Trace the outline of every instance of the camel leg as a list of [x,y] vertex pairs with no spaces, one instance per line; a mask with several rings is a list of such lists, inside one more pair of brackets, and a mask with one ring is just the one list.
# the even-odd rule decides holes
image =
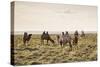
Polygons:
[[78,50],[78,42],[77,40],[76,47]]
[[74,38],[73,43],[73,45],[76,45],[76,40]]
[[26,48],[28,45],[28,41],[26,41]]
[[27,47],[27,41],[24,42],[25,48]]
[[23,39],[23,44],[26,45],[26,41],[24,40]]
[[47,46],[48,44],[48,39],[47,41]]
[[61,47],[63,47],[63,43],[61,41],[60,43]]
[[78,49],[78,40],[77,38],[74,42],[74,44],[76,48],[74,49]]
[[25,39],[24,42],[25,47],[27,47],[27,41]]
[[72,41],[73,46],[74,44],[74,42]]
[[69,45],[72,51],[72,45],[70,41],[69,44]]

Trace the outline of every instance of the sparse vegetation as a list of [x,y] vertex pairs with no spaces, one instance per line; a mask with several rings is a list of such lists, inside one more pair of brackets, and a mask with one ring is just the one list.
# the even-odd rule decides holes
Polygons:
[[[86,34],[86,37],[84,38],[80,38],[78,44],[78,48],[75,46],[73,46],[73,50],[71,51],[69,51],[69,47],[70,48],[67,43],[64,47],[62,47],[56,43],[57,44],[53,44],[49,42],[49,45],[46,44],[46,41],[44,45],[41,45],[40,36],[41,35],[37,35],[33,34],[31,40],[30,40],[28,45],[26,48],[25,45],[23,43],[22,38],[24,37],[21,35],[15,35],[14,44],[14,58],[15,62],[14,60],[15,65],[24,65],[39,64],[44,64],[59,63],[73,62],[86,61],[96,61],[97,59],[97,34]],[[56,37],[55,35],[51,35],[51,38],[55,40],[56,42]]]

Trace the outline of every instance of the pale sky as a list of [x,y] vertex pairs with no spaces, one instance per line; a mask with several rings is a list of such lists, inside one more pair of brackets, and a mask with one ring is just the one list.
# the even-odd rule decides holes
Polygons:
[[89,31],[97,31],[97,7],[95,6],[89,6],[75,5],[59,4],[54,4],[42,3],[26,2],[15,2],[15,15],[14,19],[15,27],[15,31],[42,31],[46,30],[51,31],[67,31],[65,30],[70,31],[80,30]]

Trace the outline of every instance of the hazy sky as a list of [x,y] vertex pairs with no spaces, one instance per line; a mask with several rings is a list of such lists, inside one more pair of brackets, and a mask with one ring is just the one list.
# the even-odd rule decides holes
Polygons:
[[15,31],[42,31],[46,30],[51,31],[67,31],[65,30],[72,31],[78,30],[93,31],[97,31],[97,7],[95,6],[86,6],[74,5],[58,4],[54,4],[42,3],[20,2],[15,2],[15,22],[14,20],[15,24]]

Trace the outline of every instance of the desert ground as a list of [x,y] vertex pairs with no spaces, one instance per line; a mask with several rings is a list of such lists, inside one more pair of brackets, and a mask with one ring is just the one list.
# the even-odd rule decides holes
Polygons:
[[11,48],[14,48],[13,52],[14,50],[13,56],[14,54],[14,65],[30,65],[34,64],[32,65],[37,64],[47,64],[62,63],[77,62],[92,61],[96,61],[97,59],[97,34],[95,33],[89,33],[87,34],[86,35],[86,36],[82,38],[80,36],[78,43],[78,45],[77,46],[73,45],[73,47],[72,51],[68,50],[70,49],[69,44],[64,45],[64,47],[62,47],[58,44],[57,43],[56,35],[57,34],[52,34],[50,35],[52,39],[56,42],[55,44],[52,44],[50,41],[48,45],[47,45],[45,40],[45,44],[41,44],[41,40],[40,39],[41,35],[39,34],[32,34],[32,37],[29,42],[27,46],[26,47],[23,43],[23,35],[14,35],[15,39],[14,37],[14,47]]

